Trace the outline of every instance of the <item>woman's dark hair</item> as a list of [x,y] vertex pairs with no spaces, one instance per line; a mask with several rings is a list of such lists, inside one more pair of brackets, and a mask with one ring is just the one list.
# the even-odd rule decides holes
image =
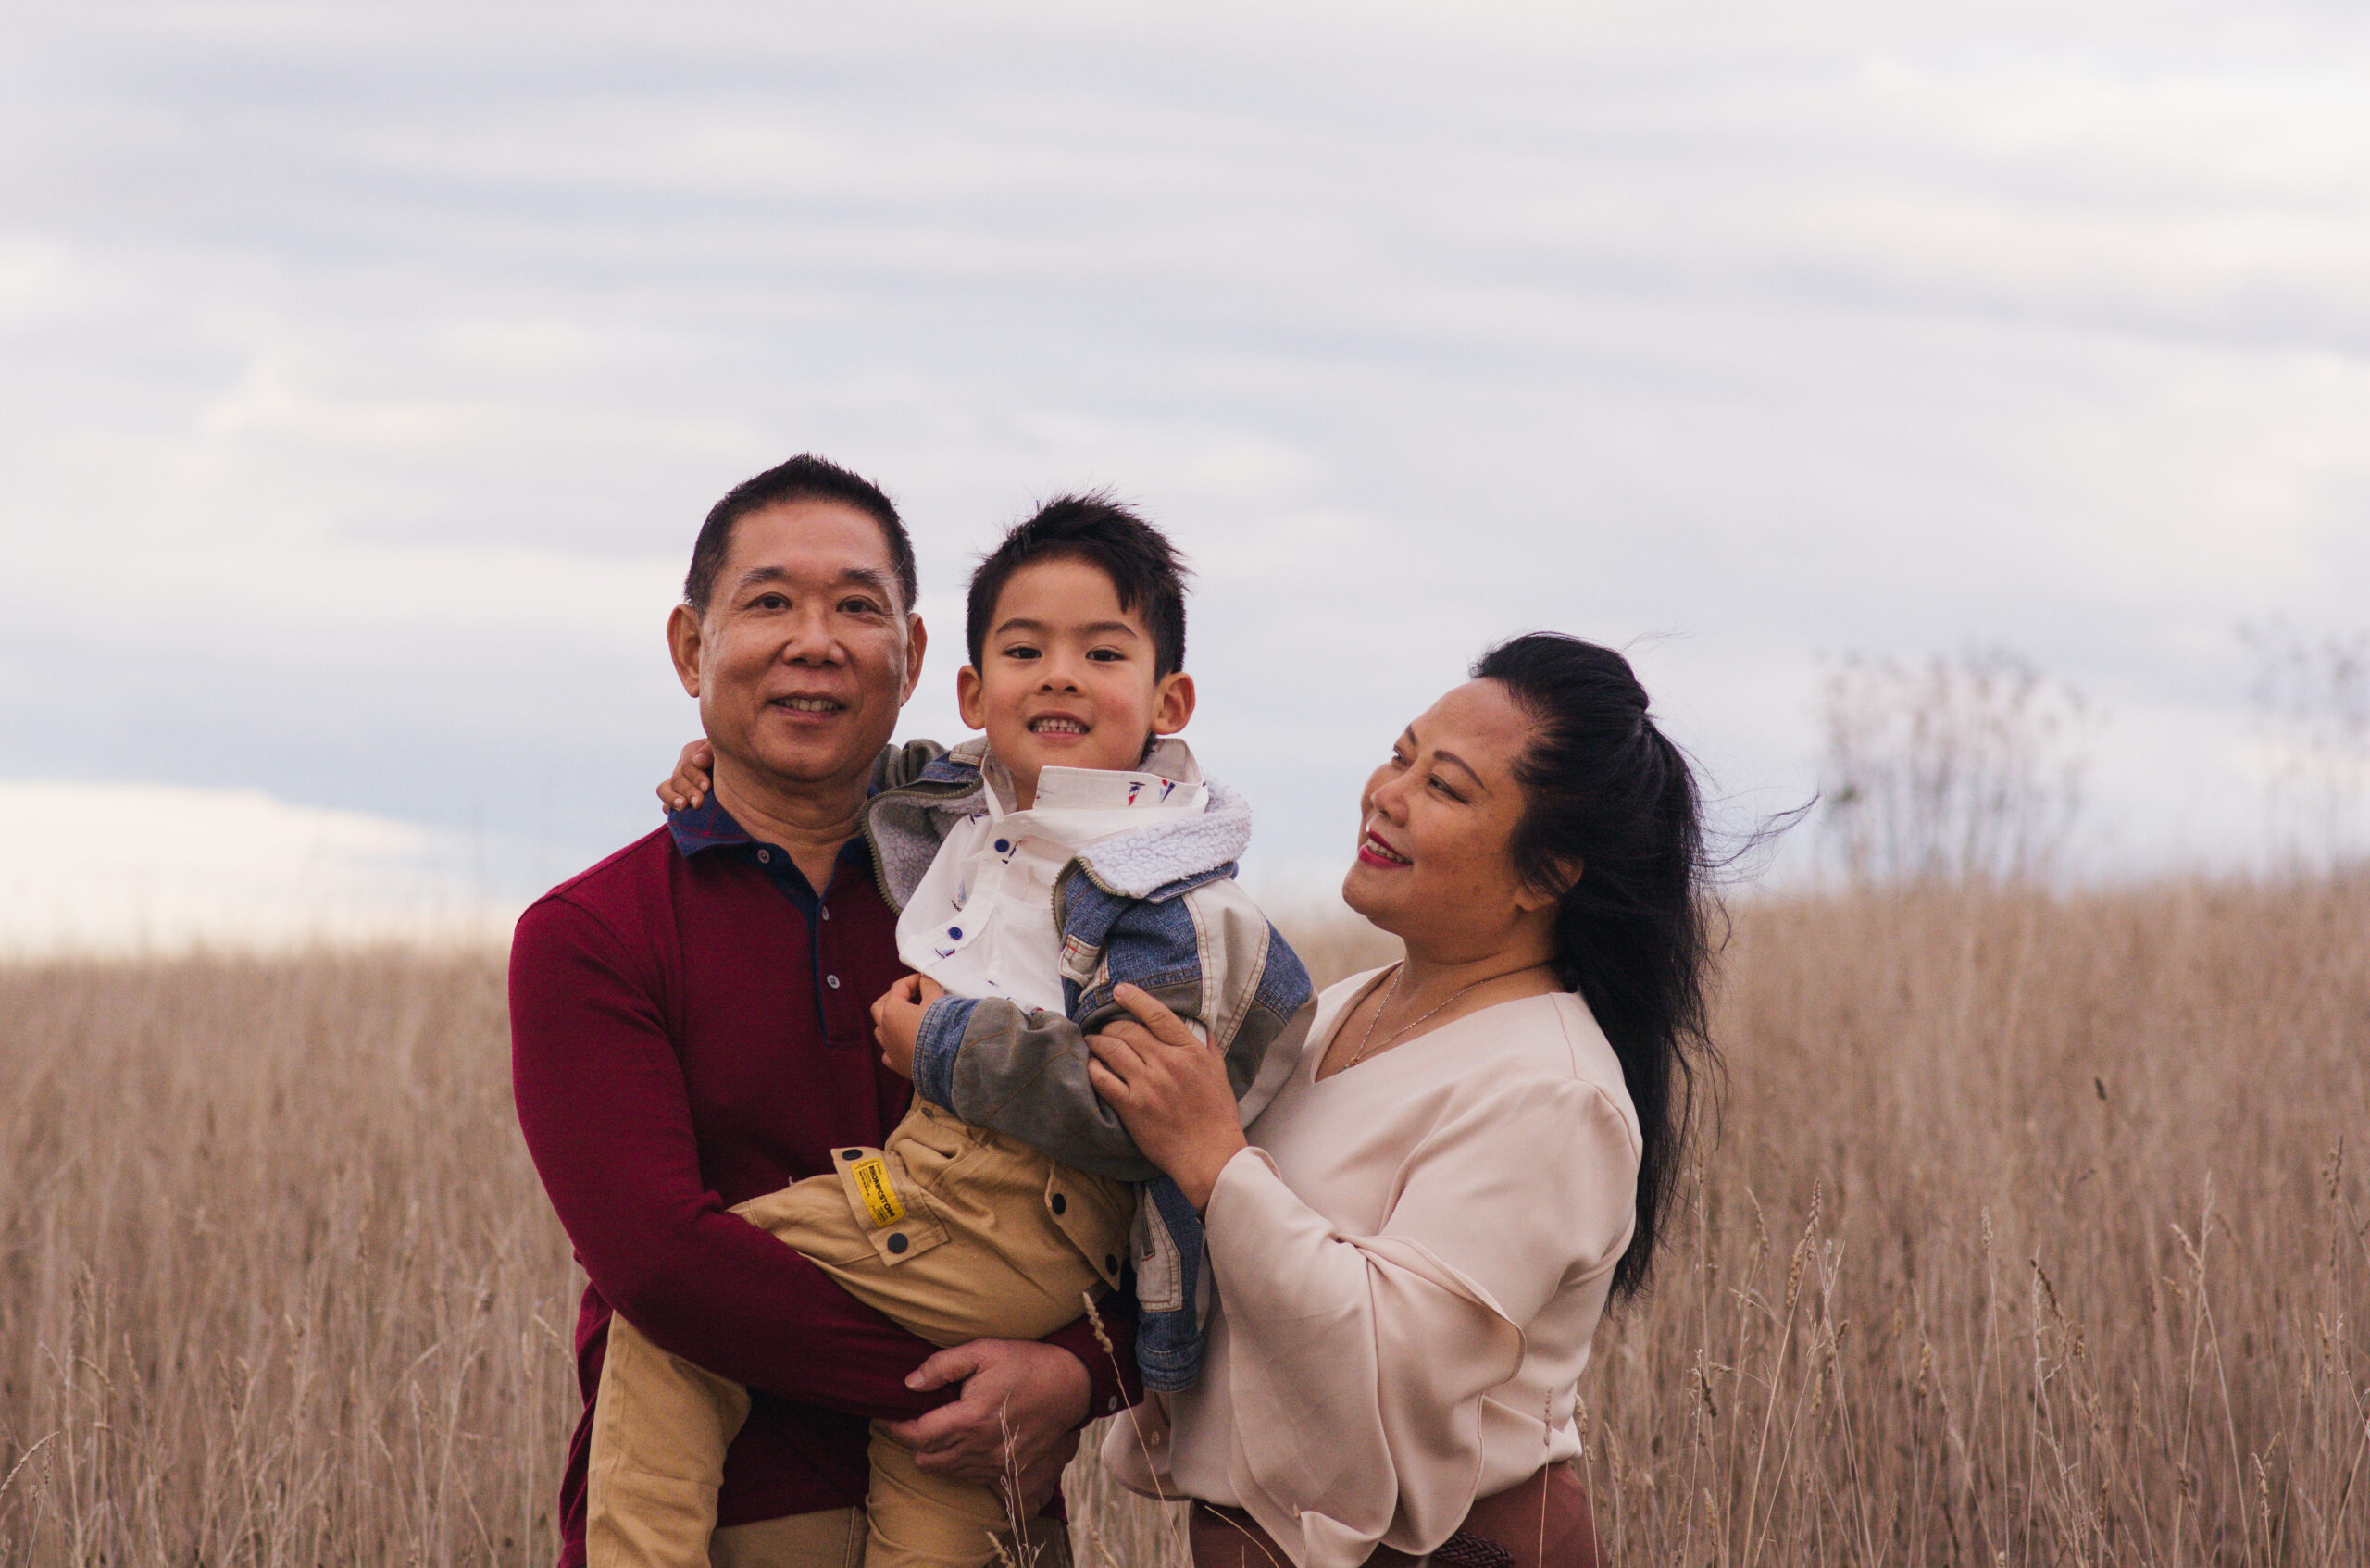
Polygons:
[[1473,677],[1501,683],[1533,724],[1530,740],[1514,772],[1526,803],[1510,847],[1514,863],[1540,891],[1562,891],[1554,920],[1558,984],[1585,1000],[1619,1059],[1642,1134],[1635,1230],[1612,1280],[1615,1296],[1634,1296],[1648,1278],[1693,1127],[1696,1072],[1718,1066],[1706,1027],[1713,909],[1698,789],[1688,761],[1649,717],[1647,695],[1621,653],[1568,636],[1533,632],[1492,647],[1472,668]]

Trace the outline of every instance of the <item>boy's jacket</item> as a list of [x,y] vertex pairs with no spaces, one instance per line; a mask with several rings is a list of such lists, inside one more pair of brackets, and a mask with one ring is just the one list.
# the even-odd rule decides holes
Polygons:
[[[1052,913],[1062,940],[1062,990],[1067,1012],[1027,1011],[1005,998],[942,997],[924,1016],[915,1046],[915,1089],[969,1124],[1004,1133],[1088,1173],[1147,1183],[1133,1250],[1139,1304],[1138,1359],[1146,1387],[1168,1392],[1191,1386],[1199,1365],[1209,1288],[1199,1219],[1178,1188],[1147,1161],[1088,1079],[1086,1037],[1129,1015],[1111,999],[1116,983],[1135,983],[1200,1029],[1224,1057],[1244,1125],[1265,1107],[1297,1064],[1313,1012],[1313,987],[1299,959],[1232,878],[1249,838],[1250,813],[1240,796],[1212,779],[1206,812],[1118,834],[1083,848],[1055,877]],[[885,898],[902,911],[952,825],[983,809],[985,740],[946,751],[924,740],[883,753],[864,822]],[[1182,742],[1162,741],[1143,765],[1155,772],[1183,751]]]

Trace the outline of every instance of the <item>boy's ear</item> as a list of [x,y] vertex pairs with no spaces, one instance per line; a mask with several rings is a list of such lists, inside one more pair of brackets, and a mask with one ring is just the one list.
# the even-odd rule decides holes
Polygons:
[[982,678],[975,666],[967,664],[957,673],[957,691],[958,712],[963,723],[972,730],[985,730],[986,717]]
[[1194,710],[1196,700],[1195,686],[1191,674],[1176,670],[1156,684],[1152,711],[1152,732],[1157,735],[1174,734],[1186,727]]

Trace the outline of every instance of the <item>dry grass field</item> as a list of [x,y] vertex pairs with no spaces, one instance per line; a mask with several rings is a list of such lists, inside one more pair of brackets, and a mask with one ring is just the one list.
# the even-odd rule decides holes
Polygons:
[[[1613,1562],[1643,1564],[2362,1564],[2370,1562],[2370,885],[2178,887],[2108,894],[1905,892],[1752,904],[1739,914],[1720,1017],[1731,1074],[1720,1141],[1705,1155],[1654,1297],[1607,1325],[1584,1390],[1591,1486]],[[575,1283],[509,1117],[499,959],[386,954],[0,968],[0,1562],[45,1564],[543,1563],[551,1554],[550,1490],[572,1401],[564,1345]],[[1079,1467],[1088,1561],[1177,1561],[1156,1512],[1113,1499]],[[1313,967],[1346,968],[1355,937],[1309,932]]]

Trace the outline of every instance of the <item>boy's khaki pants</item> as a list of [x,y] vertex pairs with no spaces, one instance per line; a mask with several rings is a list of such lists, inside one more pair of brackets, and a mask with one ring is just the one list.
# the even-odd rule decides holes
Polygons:
[[[852,1146],[834,1151],[836,1170],[735,1207],[737,1213],[816,1262],[852,1293],[924,1339],[943,1347],[979,1338],[1038,1339],[1079,1317],[1085,1298],[1116,1283],[1136,1199],[1131,1185],[1080,1174],[1003,1135],[969,1126],[919,1099],[879,1150]],[[587,1545],[590,1568],[705,1568],[725,1452],[749,1412],[746,1388],[656,1348],[620,1316],[613,1316],[594,1414],[589,1483]],[[981,1568],[1013,1524],[995,1491],[921,1473],[909,1451],[875,1428],[871,1441],[866,1568]]]

